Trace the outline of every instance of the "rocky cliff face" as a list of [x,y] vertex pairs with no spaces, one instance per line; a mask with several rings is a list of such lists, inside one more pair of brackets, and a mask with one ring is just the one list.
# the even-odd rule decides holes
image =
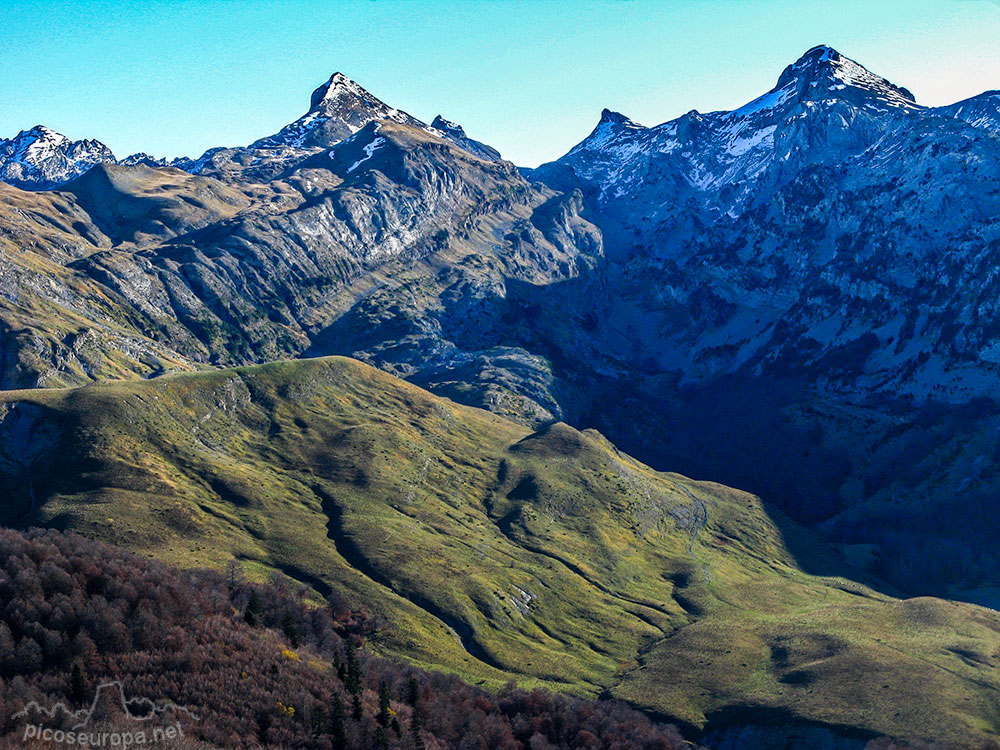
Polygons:
[[[324,149],[303,149],[267,183],[247,181],[247,172],[232,171],[217,178],[149,164],[101,165],[55,192],[29,193],[8,188],[10,210],[3,223],[12,243],[4,286],[12,291],[4,386],[54,385],[129,372],[146,375],[169,369],[263,361],[305,353],[351,352],[414,378],[463,369],[461,389],[472,389],[468,399],[541,422],[559,410],[551,394],[552,367],[544,359],[472,334],[485,311],[499,306],[510,283],[547,285],[574,278],[594,265],[602,250],[599,232],[578,216],[582,200],[527,183],[510,163],[479,157],[430,128],[390,120],[372,121],[349,137]],[[94,355],[86,359],[67,350],[82,337]],[[26,316],[18,308],[29,301],[47,314]],[[128,324],[112,333],[107,318]]]

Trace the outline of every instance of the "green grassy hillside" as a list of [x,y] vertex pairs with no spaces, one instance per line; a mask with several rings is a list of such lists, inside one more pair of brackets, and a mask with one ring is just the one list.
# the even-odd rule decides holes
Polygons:
[[310,584],[321,594],[335,586],[388,619],[374,648],[494,686],[509,679],[590,694],[611,694],[693,727],[791,718],[859,732],[973,744],[995,736],[1000,722],[999,613],[969,605],[926,599],[900,601],[839,576],[817,577],[802,569],[844,572],[813,537],[740,491],[655,471],[620,453],[598,433],[556,424],[536,432],[479,410],[460,406],[350,359],[327,358],[57,390],[7,391],[0,406],[0,486],[5,524],[68,528],[181,565],[220,567],[235,557],[260,574],[274,569]]

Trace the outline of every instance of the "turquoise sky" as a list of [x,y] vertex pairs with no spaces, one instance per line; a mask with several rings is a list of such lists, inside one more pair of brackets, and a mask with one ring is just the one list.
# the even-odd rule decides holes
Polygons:
[[339,69],[391,104],[427,121],[439,113],[464,125],[470,135],[493,145],[514,162],[529,166],[561,155],[593,129],[603,106],[618,110],[647,125],[663,122],[689,110],[733,109],[772,87],[782,68],[814,44],[825,43],[912,91],[922,103],[942,105],[1000,85],[1000,0],[881,0],[822,2],[767,0],[524,0],[256,0],[132,0],[128,3],[3,0],[0,12],[0,137],[41,123],[75,138],[96,137],[122,156],[140,149],[159,156],[196,155],[212,145],[241,145],[275,131],[307,110],[310,90]]

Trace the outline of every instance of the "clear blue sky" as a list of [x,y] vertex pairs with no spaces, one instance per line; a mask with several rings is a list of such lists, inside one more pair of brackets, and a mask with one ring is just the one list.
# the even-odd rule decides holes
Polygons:
[[603,106],[618,110],[647,125],[665,121],[692,109],[706,111],[735,108],[772,87],[782,68],[814,44],[826,43],[913,92],[921,103],[943,104],[1000,86],[1000,0],[839,0],[835,2],[776,0],[315,0],[153,0],[112,1],[1,0],[0,27],[0,137],[43,123],[73,138],[96,137],[122,156],[140,149],[159,156],[196,155],[212,145],[241,145],[273,132],[306,111],[311,90],[338,69],[386,101],[427,121],[439,113],[464,125],[470,135],[493,145],[514,162],[531,166],[562,154],[593,129]]

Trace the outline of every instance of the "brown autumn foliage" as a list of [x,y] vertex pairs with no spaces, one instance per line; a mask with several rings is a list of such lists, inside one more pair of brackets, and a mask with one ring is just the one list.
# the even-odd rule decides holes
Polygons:
[[[123,695],[190,708],[170,714],[169,721],[178,722],[184,737],[175,748],[217,747],[348,748],[450,748],[493,750],[572,748],[668,750],[687,746],[673,727],[659,724],[624,705],[513,688],[494,694],[447,675],[427,672],[365,653],[364,645],[385,623],[362,611],[354,611],[335,594],[323,608],[308,605],[301,590],[276,580],[266,585],[247,583],[235,572],[181,571],[78,536],[51,531],[0,531],[0,747],[21,747],[26,721],[68,731],[74,721],[66,717],[14,717],[32,701],[47,707],[63,701],[71,711],[89,706],[99,685],[120,680]],[[136,715],[104,715],[105,727],[148,727],[140,709],[130,708]]]

